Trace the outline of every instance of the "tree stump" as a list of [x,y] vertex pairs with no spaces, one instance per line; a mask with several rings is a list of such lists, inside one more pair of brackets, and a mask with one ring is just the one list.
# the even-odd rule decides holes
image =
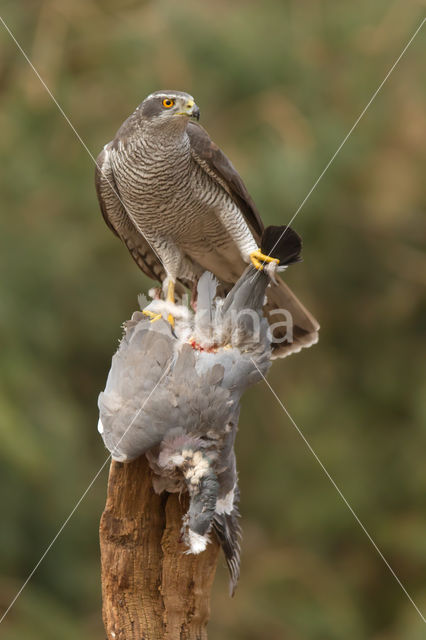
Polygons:
[[133,462],[125,464],[112,461],[110,468],[107,499],[100,525],[100,538],[102,574],[103,618],[108,640],[207,640],[206,627],[210,612],[210,593],[215,574],[219,550],[219,545],[212,534],[212,540],[205,551],[198,555],[185,554],[186,546],[180,541],[181,535],[182,517],[188,507],[188,496],[164,493],[157,496],[152,487],[152,473],[144,455]]

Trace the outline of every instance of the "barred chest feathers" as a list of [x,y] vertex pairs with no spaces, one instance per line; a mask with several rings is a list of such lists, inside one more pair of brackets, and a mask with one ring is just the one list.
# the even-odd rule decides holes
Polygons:
[[192,160],[190,150],[190,143],[187,135],[184,131],[179,137],[160,138],[144,134],[125,143],[120,141],[113,153],[112,160],[114,175],[121,194],[130,210],[136,209],[145,215],[152,213],[158,215],[159,210],[169,211],[179,205],[188,205],[188,200],[191,196],[189,185],[192,179]]

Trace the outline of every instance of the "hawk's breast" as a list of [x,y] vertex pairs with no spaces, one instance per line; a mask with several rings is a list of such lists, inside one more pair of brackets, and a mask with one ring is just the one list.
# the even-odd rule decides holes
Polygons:
[[120,145],[114,150],[112,160],[114,175],[120,195],[130,216],[141,232],[165,234],[182,244],[187,246],[222,243],[226,233],[216,214],[218,208],[227,208],[231,200],[227,193],[192,159],[189,146],[185,145],[180,148],[151,147],[142,141],[139,145]]

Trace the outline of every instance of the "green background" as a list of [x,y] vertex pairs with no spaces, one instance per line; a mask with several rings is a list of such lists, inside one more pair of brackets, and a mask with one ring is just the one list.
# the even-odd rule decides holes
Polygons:
[[[426,130],[424,68],[426,27],[420,33],[292,224],[304,238],[304,262],[291,269],[285,277],[322,324],[320,344],[273,365],[269,382],[419,607],[426,610],[425,419],[424,341],[426,260],[420,241],[426,236],[424,190]],[[421,21],[425,3],[414,1],[282,1],[148,2],[3,0],[1,13],[94,157],[133,109],[151,91],[162,88],[185,89],[196,97],[204,126],[237,166],[267,223],[287,224]],[[121,333],[120,325],[137,306],[137,294],[149,287],[124,248],[105,226],[98,208],[93,181],[94,163],[11,39],[0,24],[0,270],[0,458],[1,550],[0,609],[5,609],[105,459],[106,453],[97,432],[97,394],[103,388],[111,357]],[[425,637],[422,620],[265,384],[256,386],[244,400],[237,449],[241,485],[244,538],[241,582],[234,600],[228,599],[226,570],[222,558],[214,588],[209,637],[213,640],[361,640],[415,640]],[[10,640],[104,639],[100,613],[98,522],[104,503],[107,474],[104,470],[0,627],[0,637]]]

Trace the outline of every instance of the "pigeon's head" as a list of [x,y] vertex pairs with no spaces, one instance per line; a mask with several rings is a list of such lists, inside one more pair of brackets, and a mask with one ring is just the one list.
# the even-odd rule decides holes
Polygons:
[[141,114],[144,119],[153,122],[176,122],[178,118],[181,121],[186,121],[190,118],[194,118],[199,119],[200,113],[198,106],[196,105],[193,97],[189,94],[184,92],[171,90],[162,90],[150,94],[141,104],[139,108]]

